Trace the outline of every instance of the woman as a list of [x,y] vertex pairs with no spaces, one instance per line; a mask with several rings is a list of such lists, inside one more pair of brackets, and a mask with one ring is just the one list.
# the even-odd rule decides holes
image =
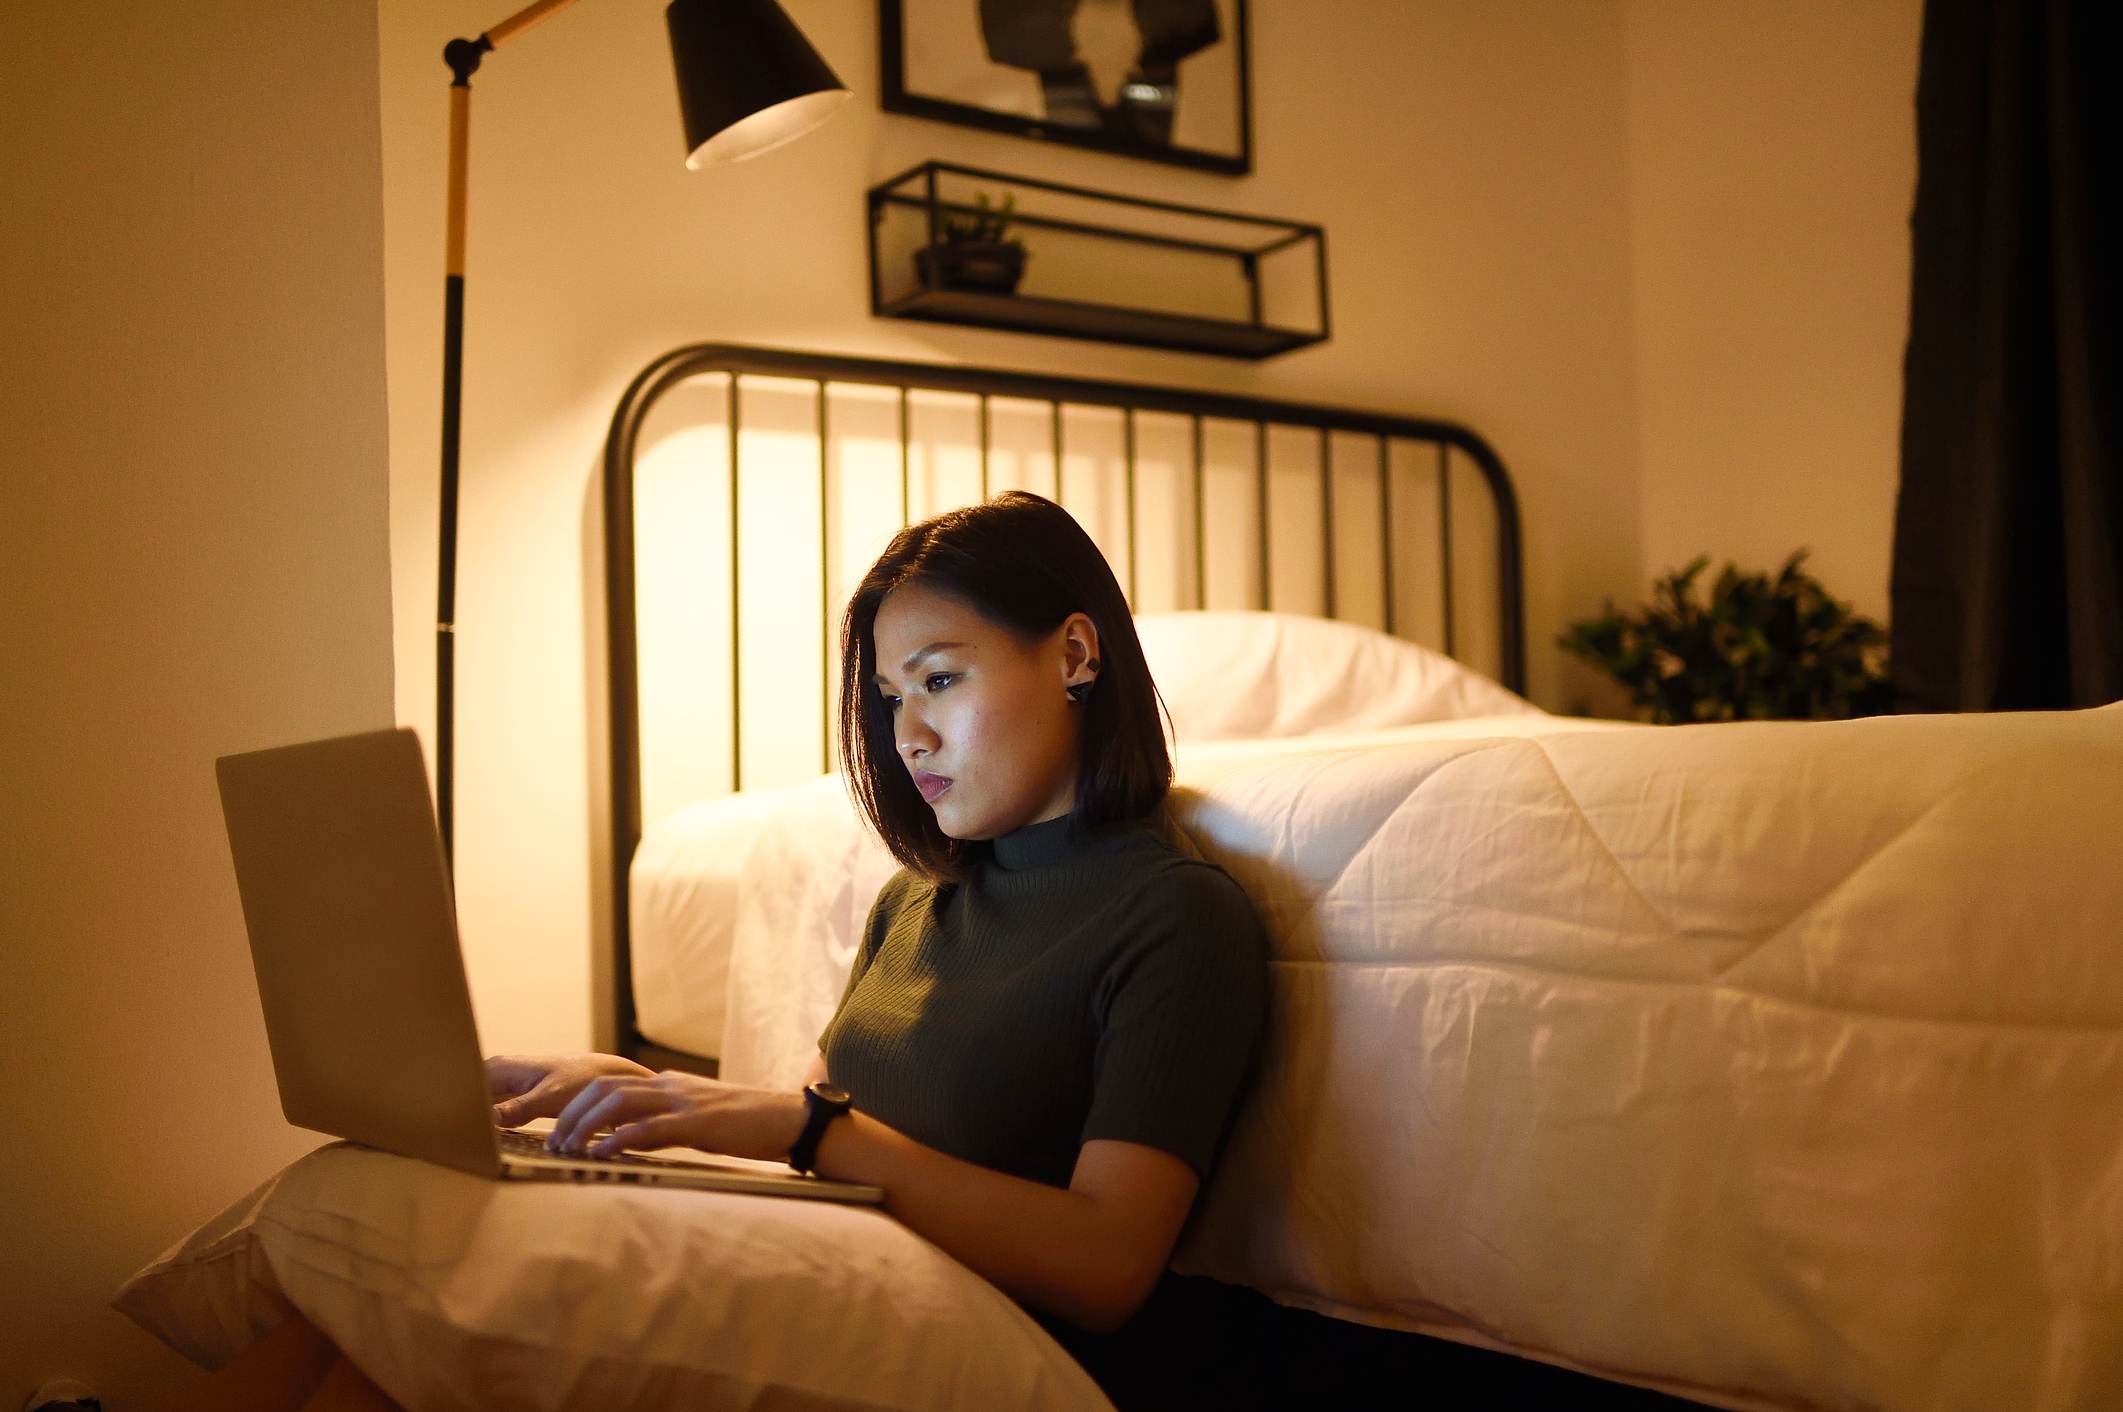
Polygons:
[[[827,1178],[881,1186],[889,1213],[1009,1294],[1073,1352],[1120,1406],[1237,1405],[1262,1389],[1247,1323],[1268,1301],[1248,1291],[1169,1274],[1166,1265],[1250,1077],[1266,1010],[1265,936],[1245,895],[1225,872],[1193,855],[1162,818],[1171,772],[1156,694],[1121,589],[1094,543],[1062,508],[1036,495],[1015,492],[902,529],[855,590],[842,622],[840,706],[843,767],[855,798],[902,868],[878,893],[841,1002],[807,1076],[853,1098],[844,1114],[830,1098],[731,1084],[604,1055],[486,1060],[498,1123],[555,1117],[551,1147],[602,1154],[674,1145],[799,1164]],[[816,1111],[815,1150],[790,1155]]]

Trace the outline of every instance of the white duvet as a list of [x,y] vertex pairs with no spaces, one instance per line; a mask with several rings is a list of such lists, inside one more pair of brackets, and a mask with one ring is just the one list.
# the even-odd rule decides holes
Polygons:
[[[2123,731],[2123,708],[2096,711],[1617,729],[1535,715],[1335,737],[1182,747],[1177,816],[1204,853],[1230,870],[1261,908],[1273,941],[1275,1014],[1264,1072],[1174,1260],[1177,1269],[1257,1286],[1289,1305],[1482,1342],[1737,1407],[1965,1409],[2123,1407]],[[839,996],[861,919],[890,866],[830,778],[797,789],[703,806],[652,830],[634,864],[635,978],[644,1030],[654,1040],[720,1054],[735,1081],[794,1084]]]
[[[874,835],[861,825],[838,774],[796,786],[713,798],[647,828],[631,865],[630,946],[639,1029],[652,1041],[720,1060],[724,1076],[736,1082],[797,1086],[816,1051],[816,1040],[837,1007],[870,904],[897,866]],[[1572,731],[1632,729],[1618,723],[1553,716],[1530,708],[1507,714],[1327,735],[1182,743],[1175,757],[1181,788],[1237,763],[1446,740]]]

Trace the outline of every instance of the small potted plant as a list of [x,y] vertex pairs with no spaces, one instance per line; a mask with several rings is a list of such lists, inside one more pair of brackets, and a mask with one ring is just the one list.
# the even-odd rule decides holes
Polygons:
[[1023,274],[1027,253],[1021,240],[1007,235],[1014,212],[1014,194],[1006,194],[999,206],[991,203],[986,193],[977,193],[975,208],[946,210],[940,214],[939,239],[914,252],[918,275],[924,288],[1013,294]]
[[1617,613],[1610,601],[1605,616],[1573,623],[1557,640],[1560,647],[1593,663],[1628,688],[1641,717],[1660,724],[1745,719],[1834,719],[1883,714],[1891,710],[1891,682],[1886,669],[1887,635],[1879,625],[1854,613],[1799,567],[1808,552],[1802,548],[1790,556],[1776,576],[1741,573],[1729,562],[1718,576],[1707,603],[1696,602],[1691,585],[1709,561],[1704,555],[1655,583],[1652,602],[1634,614]]

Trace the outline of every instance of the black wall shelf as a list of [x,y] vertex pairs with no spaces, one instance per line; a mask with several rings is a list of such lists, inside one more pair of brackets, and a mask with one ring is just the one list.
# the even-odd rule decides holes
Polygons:
[[[1010,330],[1259,360],[1327,339],[1329,333],[1324,231],[1317,225],[1135,198],[932,160],[867,191],[871,309],[878,316]],[[946,214],[973,211],[982,195],[997,204],[1007,194],[1014,202],[1013,232],[1027,247],[1026,275],[1017,293],[1001,293],[925,284],[912,255],[938,240]]]

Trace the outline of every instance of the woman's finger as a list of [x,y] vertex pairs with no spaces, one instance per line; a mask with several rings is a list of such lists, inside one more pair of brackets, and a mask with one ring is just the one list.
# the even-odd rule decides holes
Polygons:
[[519,1097],[535,1087],[548,1075],[549,1066],[536,1061],[516,1056],[493,1056],[485,1060],[485,1074],[490,1096],[497,1099]]
[[563,1111],[568,1101],[577,1094],[573,1079],[562,1073],[548,1073],[537,1083],[519,1096],[495,1104],[496,1120],[506,1125],[518,1125],[540,1117],[555,1116]]
[[517,1097],[500,1101],[493,1105],[495,1121],[504,1126],[517,1126],[537,1118],[551,1115],[556,1104],[552,1091],[546,1088],[539,1088]]
[[594,1155],[607,1156],[628,1149],[649,1149],[666,1146],[678,1145],[668,1133],[675,1125],[681,1114],[669,1111],[653,1114],[617,1127],[611,1134],[595,1143],[587,1150]]
[[556,1114],[556,1120],[548,1141],[548,1146],[558,1148],[571,1135],[581,1114],[602,1101],[611,1081],[605,1077],[595,1077],[585,1083]]
[[578,1115],[570,1131],[565,1134],[556,1133],[558,1144],[566,1150],[578,1150],[601,1129],[614,1126],[629,1115],[629,1109],[639,1103],[639,1097],[625,1088],[615,1088],[600,1101]]
[[629,1103],[637,1100],[643,1091],[640,1081],[614,1077],[602,1077],[591,1081],[568,1106],[556,1123],[549,1144],[557,1149],[571,1150],[580,1146],[584,1139],[612,1120],[625,1115]]
[[540,1084],[515,1097],[504,1099],[494,1105],[495,1121],[504,1126],[514,1126],[551,1113],[555,1104],[555,1097],[551,1084]]

